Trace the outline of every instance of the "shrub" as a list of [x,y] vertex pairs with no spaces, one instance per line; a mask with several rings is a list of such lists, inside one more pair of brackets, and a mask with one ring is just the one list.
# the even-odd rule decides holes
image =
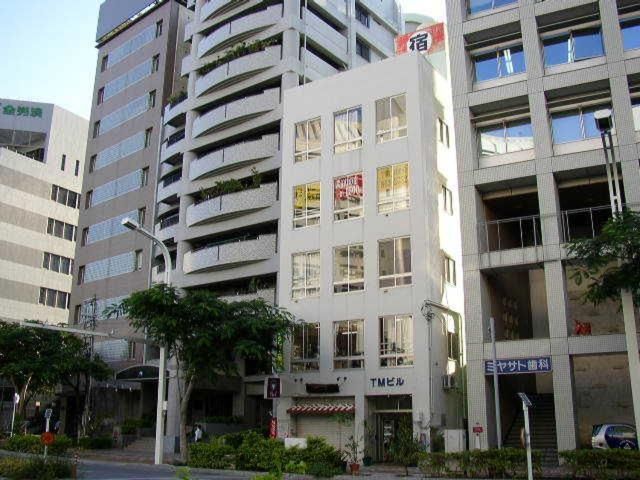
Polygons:
[[136,434],[137,428],[149,428],[153,427],[152,421],[148,418],[128,418],[123,421],[121,425],[121,434],[127,435]]
[[640,453],[636,450],[594,450],[584,449],[586,450],[564,451],[559,454],[562,459],[564,459],[571,472],[573,477],[581,477],[598,480],[603,479],[623,479],[640,478]]
[[0,476],[3,476],[10,480],[51,480],[69,478],[71,475],[71,462],[64,460],[50,458],[45,462],[43,458],[11,458],[0,459]]
[[314,437],[307,438],[307,447],[301,449],[297,448],[293,448],[286,451],[287,461],[302,462],[306,465],[308,474],[319,477],[330,477],[339,474],[344,473],[344,465],[341,453],[322,438]]
[[113,439],[109,437],[97,437],[93,438],[89,437],[81,437],[78,443],[78,447],[82,449],[98,450],[101,449],[109,449],[113,448]]
[[267,439],[255,432],[250,432],[245,435],[242,443],[236,453],[236,468],[240,470],[261,471],[269,472],[273,470],[282,471],[285,464],[285,449],[284,444],[281,440],[271,439]]
[[[40,454],[44,452],[44,446],[41,442],[39,435],[14,435],[5,442],[3,447],[7,450],[18,452]],[[72,443],[71,439],[65,435],[57,435],[53,444],[48,448],[48,452],[52,455],[64,455]]]
[[228,469],[232,467],[235,461],[235,449],[230,445],[226,444],[222,436],[214,439],[209,443],[205,443],[201,442],[192,444],[189,447],[190,452],[189,459],[189,466],[197,468]]

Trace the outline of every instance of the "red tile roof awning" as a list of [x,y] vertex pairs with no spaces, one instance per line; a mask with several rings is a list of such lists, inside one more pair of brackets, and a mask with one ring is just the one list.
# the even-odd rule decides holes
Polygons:
[[292,407],[287,410],[287,413],[294,415],[330,415],[340,413],[355,413],[355,406],[352,404],[301,404]]

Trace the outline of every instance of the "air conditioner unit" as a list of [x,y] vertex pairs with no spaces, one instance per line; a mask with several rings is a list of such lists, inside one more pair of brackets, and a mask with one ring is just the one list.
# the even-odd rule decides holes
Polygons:
[[443,375],[442,378],[442,388],[446,390],[449,390],[455,388],[455,376],[453,375]]

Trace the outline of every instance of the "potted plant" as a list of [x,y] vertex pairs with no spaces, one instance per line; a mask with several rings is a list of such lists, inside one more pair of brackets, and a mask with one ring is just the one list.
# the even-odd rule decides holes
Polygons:
[[360,471],[360,465],[358,461],[361,453],[360,443],[354,436],[350,436],[348,441],[345,445],[345,456],[347,460],[349,470],[351,474],[355,476],[359,475]]

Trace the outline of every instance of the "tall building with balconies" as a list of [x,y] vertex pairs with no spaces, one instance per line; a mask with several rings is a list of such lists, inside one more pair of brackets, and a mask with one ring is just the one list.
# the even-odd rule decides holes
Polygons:
[[[270,1],[196,0],[193,5],[196,18],[184,30],[190,53],[182,62],[182,75],[188,79],[185,92],[174,91],[175,102],[166,107],[164,114],[165,138],[161,151],[157,198],[156,233],[165,240],[176,260],[175,284],[182,288],[208,288],[229,300],[260,296],[271,302],[276,302],[276,278],[279,267],[278,248],[278,225],[280,214],[281,121],[283,92],[287,89],[394,55],[394,38],[403,28],[400,11],[395,0],[282,0]],[[245,382],[234,382],[201,392],[202,416],[244,415],[247,421],[259,423],[266,420],[271,404],[262,399],[262,372],[257,366],[245,365]],[[305,129],[305,143],[310,151],[319,146],[314,124]]]
[[[594,112],[602,108],[613,109],[615,151],[627,206],[636,206],[640,201],[639,141],[640,37],[638,3],[622,0],[511,0],[505,1],[447,0],[455,122],[462,217],[463,255],[468,374],[470,444],[484,447],[497,445],[496,418],[501,419],[503,443],[517,446],[523,411],[515,393],[524,392],[532,397],[536,408],[532,411],[533,447],[554,452],[591,444],[592,425],[615,422],[633,423],[634,417],[622,313],[612,301],[596,307],[582,301],[585,287],[572,278],[576,266],[565,250],[566,241],[597,235],[611,214],[604,154],[600,134],[594,122]],[[498,362],[495,368],[491,360],[490,316],[494,318]],[[499,372],[500,412],[494,406],[493,367]]]
[[[123,218],[131,217],[147,228],[152,228],[162,126],[161,119],[163,108],[170,100],[170,94],[183,83],[179,70],[183,48],[184,27],[192,15],[182,0],[139,0],[133,1],[107,0],[101,5],[96,37],[98,56],[83,185],[75,268],[76,280],[72,293],[71,308],[73,323],[121,337],[133,336],[127,318],[105,318],[104,309],[115,304],[132,292],[148,288],[150,280],[151,245],[148,240],[120,225]],[[95,350],[115,370],[117,381],[110,382],[103,394],[95,396],[99,403],[96,408],[118,413],[117,417],[138,416],[154,411],[157,368],[127,370],[155,357],[153,349],[122,339],[97,339]],[[132,378],[140,381],[121,383]],[[141,379],[138,374],[141,370],[145,373]]]

